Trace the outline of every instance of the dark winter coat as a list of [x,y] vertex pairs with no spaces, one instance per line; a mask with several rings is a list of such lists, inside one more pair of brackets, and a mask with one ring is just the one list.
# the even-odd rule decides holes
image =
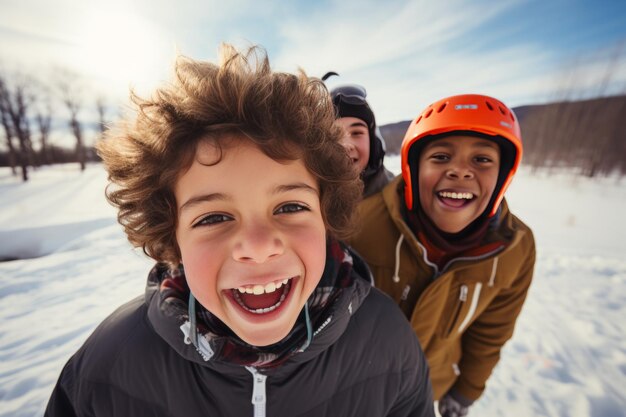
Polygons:
[[363,193],[363,198],[366,198],[374,194],[379,192],[394,178],[394,174],[388,170],[381,164],[378,169],[378,170],[371,174],[363,177],[364,188]]
[[149,280],[145,296],[131,301],[118,309],[100,325],[65,366],[50,399],[46,413],[50,417],[97,416],[118,417],[173,416],[189,417],[226,416],[252,416],[254,412],[253,402],[266,401],[266,416],[434,416],[431,387],[428,381],[428,369],[417,339],[401,312],[390,298],[370,286],[368,270],[352,271],[358,275],[351,287],[344,289],[350,293],[325,324],[316,329],[310,346],[303,352],[297,353],[280,366],[268,369],[258,369],[212,360],[205,361],[193,345],[185,343],[180,327],[185,323],[182,316],[188,306],[180,306],[180,310],[165,307],[159,295],[159,283]]
[[428,360],[435,399],[439,399],[452,387],[467,399],[476,400],[482,393],[486,382],[499,359],[502,346],[512,336],[516,320],[521,310],[532,279],[535,257],[535,245],[532,231],[508,210],[507,203],[503,201],[499,221],[494,229],[489,231],[484,240],[490,242],[500,242],[498,246],[483,255],[452,260],[442,272],[428,261],[425,246],[419,242],[402,215],[403,202],[397,190],[403,186],[402,177],[397,177],[382,192],[363,201],[359,207],[361,229],[350,242],[368,264],[374,276],[376,286],[392,297],[405,313],[418,337]]

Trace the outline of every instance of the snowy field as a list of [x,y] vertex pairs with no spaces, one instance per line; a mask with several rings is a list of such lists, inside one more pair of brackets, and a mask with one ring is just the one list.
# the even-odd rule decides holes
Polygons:
[[[511,210],[529,224],[535,232],[538,254],[534,281],[513,338],[508,344],[483,396],[470,410],[470,416],[506,416],[603,417],[626,416],[626,239],[626,179],[606,178],[593,180],[564,174],[548,176],[544,173],[533,175],[522,169],[507,194]],[[0,168],[0,259],[30,258],[0,262],[0,416],[41,416],[49,396],[63,365],[99,322],[122,303],[143,292],[146,275],[152,263],[141,252],[131,249],[115,219],[115,212],[105,201],[103,194],[106,176],[100,165],[91,165],[81,174],[75,164],[45,168],[32,173],[31,181],[24,185],[4,168]],[[392,156],[387,163],[392,171],[399,172],[399,159]]]

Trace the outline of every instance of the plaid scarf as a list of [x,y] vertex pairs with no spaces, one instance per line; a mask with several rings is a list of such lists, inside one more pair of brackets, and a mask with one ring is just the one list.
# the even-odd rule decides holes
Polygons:
[[[198,302],[196,315],[198,338],[204,337],[211,347],[214,353],[210,360],[263,368],[270,368],[282,364],[294,354],[303,350],[308,342],[306,320],[302,312],[290,333],[282,340],[272,345],[259,347],[248,344],[242,340],[220,320]],[[331,315],[332,306],[347,294],[343,290],[353,285],[354,277],[352,273],[353,263],[352,257],[344,245],[338,241],[328,238],[327,243],[327,252],[325,268],[320,281],[308,300],[309,315],[314,334],[322,329]],[[150,274],[160,274],[156,277],[160,283],[159,294],[162,301],[161,308],[178,315],[181,321],[188,321],[187,304],[189,297],[189,290],[182,265],[175,270],[154,268]]]

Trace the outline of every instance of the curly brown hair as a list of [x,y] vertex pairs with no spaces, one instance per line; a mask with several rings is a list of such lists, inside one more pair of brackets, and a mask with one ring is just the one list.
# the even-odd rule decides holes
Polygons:
[[318,79],[310,78],[301,69],[296,75],[272,71],[265,50],[256,46],[242,52],[227,44],[222,44],[218,64],[180,57],[176,60],[174,82],[157,90],[151,99],[143,99],[132,93],[130,98],[136,107],[135,117],[121,122],[109,130],[105,138],[96,145],[104,162],[110,183],[106,190],[107,200],[118,208],[118,221],[124,228],[130,242],[155,260],[175,265],[180,262],[180,252],[175,235],[178,217],[177,206],[173,190],[178,177],[192,165],[199,141],[206,141],[218,145],[234,135],[247,137],[268,156],[276,160],[302,159],[306,167],[318,181],[323,218],[329,234],[337,238],[346,238],[352,230],[352,215],[360,198],[362,186],[346,153],[339,143],[341,133],[334,123],[334,109],[325,85]]

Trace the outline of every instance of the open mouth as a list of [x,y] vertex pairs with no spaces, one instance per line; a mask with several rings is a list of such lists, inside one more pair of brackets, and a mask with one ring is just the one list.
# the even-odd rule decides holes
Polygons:
[[231,289],[231,293],[234,299],[240,307],[249,312],[255,314],[267,314],[279,308],[288,296],[291,289],[293,277],[281,281],[271,282],[265,285],[253,285],[240,287]]
[[437,194],[438,199],[444,204],[451,207],[458,208],[462,207],[470,203],[475,197],[474,193],[466,192],[457,192],[443,191],[439,191]]

